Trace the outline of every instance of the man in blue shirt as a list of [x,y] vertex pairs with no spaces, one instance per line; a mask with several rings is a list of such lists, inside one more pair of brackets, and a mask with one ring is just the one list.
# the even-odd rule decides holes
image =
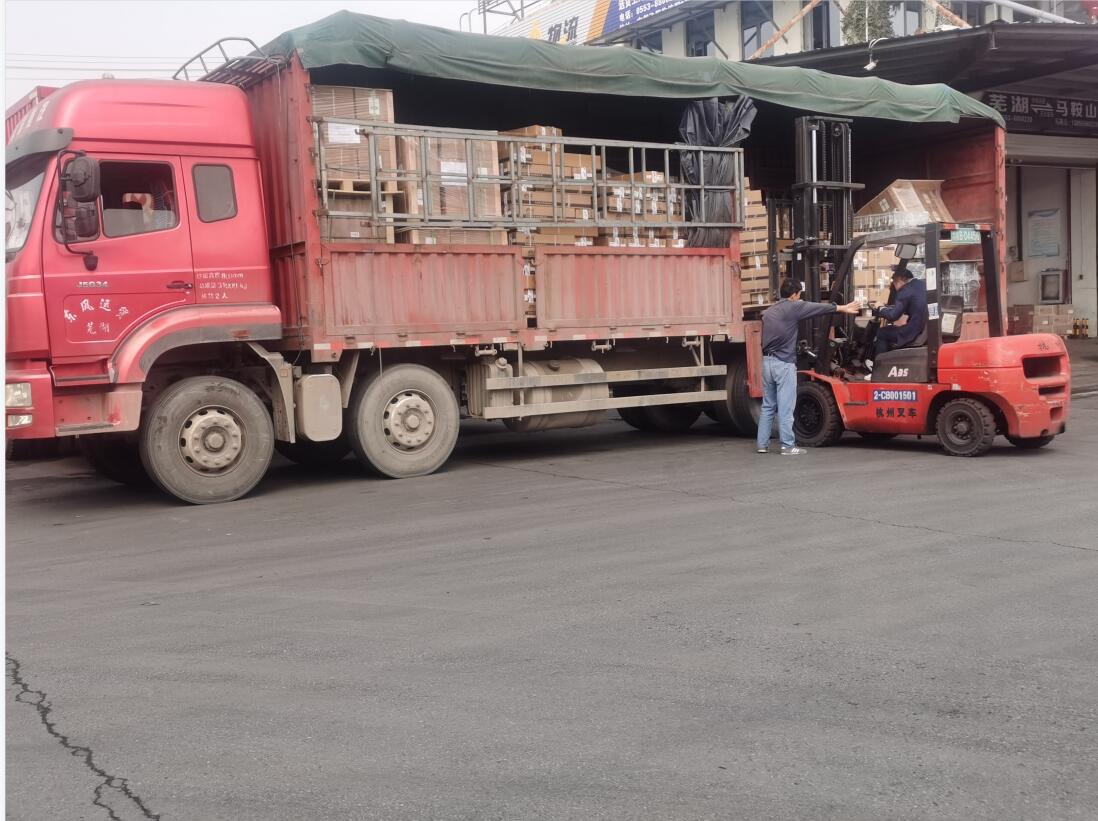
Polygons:
[[856,314],[859,310],[859,303],[855,301],[843,306],[827,303],[815,303],[802,301],[802,284],[788,278],[780,284],[781,299],[762,313],[763,387],[763,399],[757,434],[757,453],[768,453],[774,415],[776,410],[779,421],[779,434],[782,455],[801,455],[807,452],[796,446],[793,430],[793,416],[797,394],[796,348],[798,337],[798,326],[801,321],[838,312]]
[[910,346],[925,330],[928,316],[926,287],[924,281],[917,279],[905,268],[898,266],[891,279],[896,292],[894,303],[889,306],[881,306],[873,309],[873,315],[894,322],[902,316],[907,315],[907,322],[902,326],[891,325],[881,328],[876,336],[874,357],[878,356],[886,351]]

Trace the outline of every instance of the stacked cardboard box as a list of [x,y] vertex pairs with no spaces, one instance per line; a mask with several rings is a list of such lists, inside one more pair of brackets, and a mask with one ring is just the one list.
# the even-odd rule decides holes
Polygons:
[[663,171],[636,172],[633,176],[617,173],[607,175],[607,180],[610,184],[604,191],[606,211],[612,219],[617,215],[626,215],[626,219],[641,217],[650,222],[680,222],[684,220],[682,191],[674,186],[677,180],[666,181]]
[[768,252],[768,223],[767,208],[761,191],[750,188],[750,181],[745,177],[745,203],[744,226],[740,233],[741,298],[744,304],[767,304],[772,301]]
[[[368,122],[394,123],[393,95],[390,90],[340,86],[315,85],[310,87],[313,116],[350,119]],[[367,137],[358,133],[356,125],[343,123],[322,123],[319,130],[323,160],[329,180],[370,180],[371,166]],[[394,172],[397,167],[397,151],[395,137],[379,135],[376,139],[377,152],[376,165],[378,172]],[[395,182],[389,181],[380,186],[383,191],[396,191]]]
[[856,253],[851,276],[854,297],[883,305],[887,302],[893,266],[898,262],[895,256],[895,245],[861,250]]
[[564,184],[558,188],[555,197],[552,186],[535,183],[522,183],[505,190],[503,196],[503,215],[508,218],[515,214],[521,219],[551,220],[555,219],[582,222],[593,222],[595,218],[595,210],[593,200],[593,189],[589,186],[578,186],[574,187]]
[[[397,140],[397,159],[400,170],[410,178],[400,181],[400,190],[403,195],[405,212],[413,216],[450,217],[457,219],[470,219],[470,187],[467,145],[471,148],[473,165],[471,172],[476,218],[497,217],[502,214],[500,187],[498,182],[480,182],[475,178],[498,177],[497,143],[489,140],[468,140],[454,138],[402,137]],[[422,162],[422,143],[426,143],[427,174],[436,175],[426,186],[416,177]]]
[[657,228],[637,226],[635,227],[619,227],[601,228],[594,242],[596,246],[616,248],[682,248],[686,246],[686,228]]
[[508,232],[503,229],[474,229],[401,229],[396,232],[396,241],[400,243],[431,245],[439,244],[476,245],[508,245]]
[[587,153],[574,153],[561,150],[562,146],[548,143],[545,148],[533,148],[523,144],[500,145],[500,151],[503,155],[500,160],[500,169],[502,176],[510,176],[513,168],[516,177],[543,177],[559,179],[585,181],[594,179],[602,168],[602,161],[600,156]]
[[1075,310],[1071,304],[1057,304],[1055,305],[1013,305],[1008,310],[1008,330],[1010,334],[1049,333],[1065,336],[1072,334]]
[[344,193],[330,193],[328,199],[328,212],[356,212],[354,216],[334,216],[326,214],[321,217],[322,240],[334,242],[348,241],[392,244],[395,239],[393,220],[391,216],[392,198],[387,195],[380,200],[378,221],[374,222],[370,197]]

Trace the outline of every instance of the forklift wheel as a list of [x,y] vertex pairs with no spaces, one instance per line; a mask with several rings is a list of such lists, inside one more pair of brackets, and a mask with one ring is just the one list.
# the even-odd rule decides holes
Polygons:
[[944,451],[949,455],[967,457],[982,455],[991,449],[996,433],[996,425],[994,417],[986,404],[979,400],[971,398],[958,398],[945,403],[938,415],[936,424],[937,434]]
[[1055,437],[1054,435],[1047,435],[1038,437],[1024,438],[1007,436],[1008,441],[1014,446],[1021,449],[1038,449],[1050,444]]
[[794,431],[798,443],[810,447],[825,447],[837,443],[841,437],[844,429],[841,417],[831,389],[826,385],[813,381],[799,383],[797,402],[794,414]]

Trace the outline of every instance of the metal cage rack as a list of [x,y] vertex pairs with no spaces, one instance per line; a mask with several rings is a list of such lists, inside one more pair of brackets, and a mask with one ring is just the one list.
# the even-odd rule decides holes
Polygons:
[[[541,136],[512,136],[494,132],[375,123],[338,117],[312,117],[315,166],[322,216],[367,219],[371,224],[398,228],[513,229],[566,228],[643,229],[743,228],[743,150],[738,148]],[[505,161],[506,173],[500,173],[499,155],[514,159],[524,146],[542,145],[554,159],[549,176],[524,173],[521,162]],[[412,142],[416,168],[380,168],[379,148],[398,139]],[[458,215],[436,213],[431,197],[445,186],[465,188],[469,212]],[[332,197],[343,192],[333,189],[331,182],[351,177],[363,183],[362,209],[333,209]],[[460,141],[463,161],[446,163],[432,171],[429,148],[432,140]],[[610,207],[618,190],[634,204],[657,192],[663,195],[664,214],[631,207],[627,213]],[[382,196],[400,185],[422,192],[422,208],[390,208]],[[524,191],[550,193],[551,217],[522,216]],[[500,213],[481,213],[476,192],[497,189],[502,195]],[[731,181],[720,184],[705,180],[707,164],[731,160]],[[672,174],[688,155],[698,164],[698,183],[672,181]],[[323,138],[331,124],[352,129],[360,142],[336,143]],[[348,166],[336,158],[336,150],[351,148],[367,162]],[[728,198],[727,221],[712,220],[714,196]],[[493,160],[489,167],[476,164],[477,144],[490,144]],[[566,174],[565,155],[585,157],[581,173]],[[671,219],[667,203],[680,203],[684,209],[682,219]],[[587,209],[589,219],[568,218],[567,209]],[[622,166],[623,179],[610,177],[610,159]],[[662,175],[662,181],[648,181],[652,171]],[[575,205],[577,193],[583,196],[583,205]]]

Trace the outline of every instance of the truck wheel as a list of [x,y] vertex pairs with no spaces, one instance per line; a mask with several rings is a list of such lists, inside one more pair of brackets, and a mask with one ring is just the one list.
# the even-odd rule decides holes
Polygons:
[[350,453],[351,447],[345,436],[341,435],[337,439],[325,442],[315,442],[299,438],[295,443],[276,441],[274,446],[276,451],[285,458],[301,466],[316,469],[330,467],[342,461]]
[[936,423],[937,434],[941,444],[946,453],[953,456],[969,457],[982,455],[991,449],[996,433],[996,425],[994,417],[986,404],[976,399],[968,398],[958,398],[947,402],[939,412]]
[[671,405],[663,405],[647,406],[642,409],[650,430],[665,433],[673,433],[682,432],[690,428],[701,415],[701,409],[698,405],[686,404],[673,404]]
[[459,425],[459,408],[452,388],[436,371],[420,365],[402,364],[393,367],[357,386],[350,404],[345,428],[354,451],[363,465],[388,478],[407,478],[433,473],[447,461],[457,441]]
[[840,413],[830,387],[814,381],[807,381],[798,385],[797,402],[794,412],[794,432],[798,443],[811,447],[825,447],[833,445],[839,441],[844,429]]
[[645,408],[640,407],[617,408],[618,415],[628,424],[638,430],[643,431],[653,431],[655,429],[651,421],[645,412]]
[[148,474],[161,489],[187,503],[201,504],[231,501],[245,495],[262,479],[272,459],[274,439],[271,417],[263,403],[255,393],[235,380],[215,377],[192,377],[173,384],[159,396],[150,409],[139,435],[139,447],[142,461]]
[[746,357],[741,355],[733,358],[727,365],[726,386],[726,400],[712,403],[710,407],[719,422],[729,429],[733,434],[752,438],[756,436],[761,408],[761,400],[750,396],[748,388],[748,374]]
[[109,434],[79,437],[77,448],[94,471],[106,478],[121,484],[135,486],[148,485],[149,477],[141,461],[138,444],[135,439]]
[[1054,435],[1024,438],[1011,436],[1007,435],[1007,440],[1014,446],[1021,449],[1039,449],[1051,443],[1055,437]]

